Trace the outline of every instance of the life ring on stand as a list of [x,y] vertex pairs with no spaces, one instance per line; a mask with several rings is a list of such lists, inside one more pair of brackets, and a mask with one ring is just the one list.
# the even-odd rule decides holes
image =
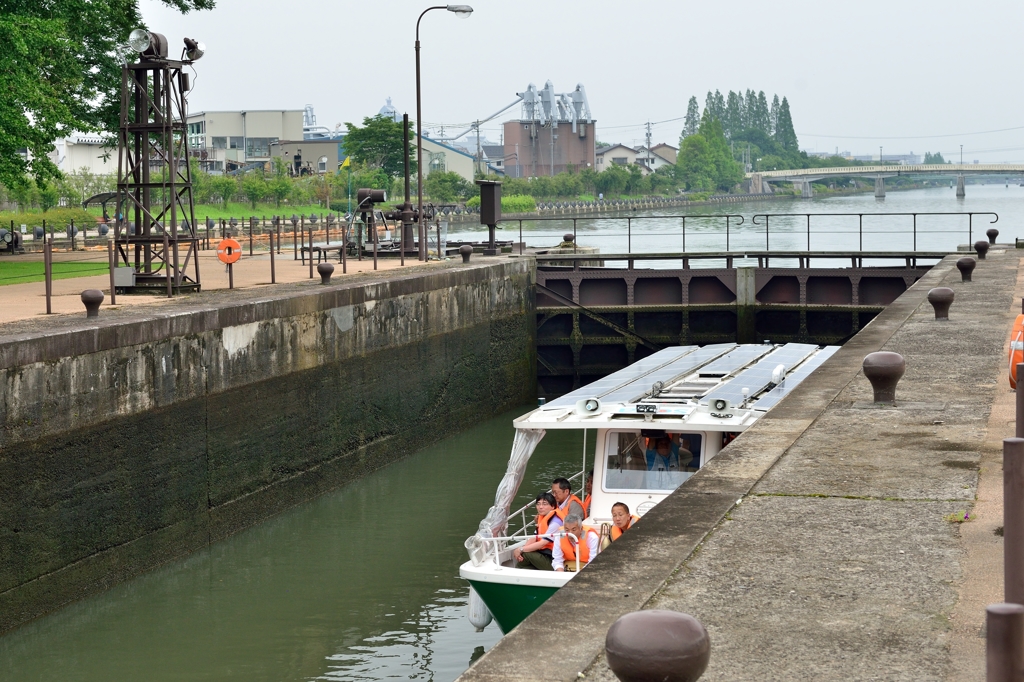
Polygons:
[[1016,389],[1017,381],[1017,364],[1024,362],[1024,314],[1017,315],[1009,340],[1009,379],[1011,388]]
[[217,256],[220,261],[226,264],[231,264],[237,262],[241,256],[241,246],[238,241],[232,238],[225,238],[220,241],[217,246]]

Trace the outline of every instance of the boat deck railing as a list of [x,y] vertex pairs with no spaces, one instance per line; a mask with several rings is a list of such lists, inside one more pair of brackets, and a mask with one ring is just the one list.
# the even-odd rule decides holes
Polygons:
[[[506,529],[511,524],[513,520],[518,520],[521,524],[519,528],[509,536],[510,538],[523,539],[527,536],[529,529],[536,524],[535,519],[536,513],[529,517],[525,513],[536,505],[536,500],[529,502],[518,510],[510,513],[506,520]],[[572,483],[578,480],[582,480],[585,472],[581,471],[567,478]]]
[[[492,560],[494,564],[501,566],[500,556],[502,552],[526,540],[524,536],[515,535],[490,538],[480,538],[484,545],[485,560],[488,559]],[[570,533],[562,532],[557,532],[547,535],[555,542],[559,542],[561,538],[568,537],[570,541],[578,546],[580,540]],[[578,551],[575,562],[577,573],[580,569]],[[600,546],[597,552],[600,553]]]

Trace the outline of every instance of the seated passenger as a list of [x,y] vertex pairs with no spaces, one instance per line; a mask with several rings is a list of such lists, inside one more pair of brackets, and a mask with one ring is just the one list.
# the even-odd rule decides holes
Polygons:
[[571,483],[565,478],[556,478],[551,485],[551,492],[556,501],[558,514],[563,520],[570,514],[578,514],[581,519],[586,518],[585,508],[583,502],[571,492]]
[[585,518],[590,516],[590,512],[592,492],[594,472],[592,468],[587,475],[584,488],[585,496],[583,500],[584,513]]
[[618,501],[612,507],[612,516],[613,524],[610,530],[609,536],[612,542],[619,538],[623,533],[634,525],[640,518],[635,515],[630,515],[629,509],[627,505]]
[[[679,446],[672,441],[669,437],[661,437],[656,440],[654,449],[647,449],[645,457],[648,471],[680,471],[680,465]],[[692,452],[690,456],[692,459]]]
[[559,531],[562,525],[562,520],[555,512],[555,500],[550,492],[545,491],[536,496],[536,507],[538,512],[536,520],[536,532],[534,538],[523,546],[513,550],[513,557],[517,563],[515,567],[523,569],[552,570],[552,562],[553,541],[551,536]]
[[690,441],[687,439],[680,439],[677,453],[679,463],[684,471],[696,471],[700,466],[699,456],[695,456],[690,449]]
[[556,572],[567,571],[572,572],[577,570],[577,551],[580,568],[584,567],[598,554],[600,538],[597,532],[591,528],[585,528],[582,523],[582,516],[571,514],[565,518],[562,529],[564,534],[554,545],[552,565]]

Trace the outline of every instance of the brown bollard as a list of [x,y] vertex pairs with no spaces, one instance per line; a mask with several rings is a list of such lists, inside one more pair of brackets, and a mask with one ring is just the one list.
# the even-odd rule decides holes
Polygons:
[[963,257],[957,260],[956,265],[961,274],[962,282],[972,282],[972,273],[976,266],[976,260],[972,257]]
[[1003,440],[1003,475],[1004,501],[1003,547],[1004,559],[1004,602],[1024,605],[1024,438],[1008,438]]
[[463,263],[470,263],[470,258],[473,253],[473,246],[466,244],[459,247],[459,252],[462,257]]
[[116,261],[113,246],[113,236],[109,237],[107,242],[109,274],[111,294],[111,305],[116,305],[116,298],[115,275]]
[[990,604],[986,609],[986,682],[1016,682],[1024,678],[1024,606],[1014,603]]
[[865,376],[872,385],[873,393],[873,402],[881,404],[894,404],[896,387],[899,380],[903,375],[906,367],[904,358],[900,354],[886,351],[869,353],[864,359],[862,367]]
[[978,259],[982,260],[986,259],[986,254],[989,248],[989,242],[984,240],[975,241],[974,248],[978,255]]
[[710,661],[710,641],[707,631],[697,619],[688,614],[666,610],[643,610],[626,614],[614,622],[607,632],[605,645],[607,662],[613,673],[624,682],[693,682],[700,678]]
[[947,287],[936,287],[928,291],[927,298],[934,310],[935,320],[949,320],[949,310],[954,300],[954,294],[953,290]]
[[986,231],[986,235],[988,238],[990,245],[996,245],[996,239],[999,233],[998,229],[991,228]]
[[275,260],[274,246],[275,240],[275,234],[273,228],[268,234],[268,239],[270,258],[271,281],[272,285],[276,283]]
[[331,278],[335,268],[330,262],[325,262],[317,265],[316,267],[317,271],[321,278],[321,284],[326,285],[330,284]]
[[98,317],[99,313],[99,309],[105,297],[103,291],[96,289],[87,289],[82,292],[80,296],[82,302],[85,306],[87,313],[87,318]]

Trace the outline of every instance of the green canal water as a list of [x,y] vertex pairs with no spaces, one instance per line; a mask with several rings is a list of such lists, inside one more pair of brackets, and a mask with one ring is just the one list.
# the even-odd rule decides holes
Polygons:
[[[531,408],[527,407],[488,420],[466,432],[410,455],[407,459],[185,558],[44,617],[0,638],[0,680],[7,682],[225,681],[274,682],[309,680],[452,680],[502,637],[495,624],[478,634],[466,619],[467,584],[458,577],[458,566],[467,559],[462,543],[478,527],[505,469],[513,435],[511,419]],[[581,469],[582,435],[578,432],[552,432],[543,440],[530,465],[524,490],[548,488],[551,478]]]

